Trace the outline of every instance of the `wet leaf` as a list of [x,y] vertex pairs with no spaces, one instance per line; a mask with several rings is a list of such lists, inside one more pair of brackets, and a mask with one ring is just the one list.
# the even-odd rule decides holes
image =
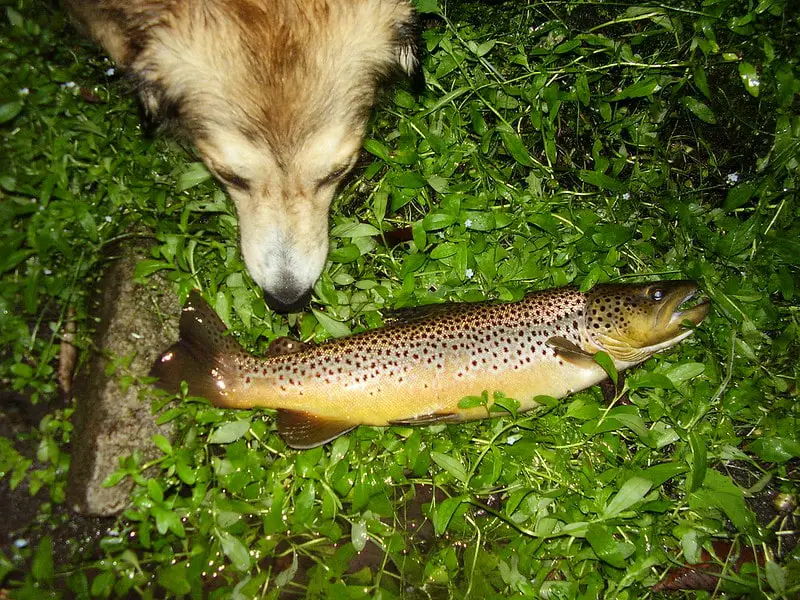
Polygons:
[[791,459],[800,457],[800,441],[795,440],[782,437],[761,437],[749,445],[747,450],[755,454],[767,462],[784,463]]
[[392,184],[401,188],[407,188],[416,189],[426,187],[426,180],[416,173],[409,171],[405,171],[396,175],[393,179]]
[[250,428],[250,418],[245,418],[223,424],[212,433],[208,438],[208,442],[212,444],[229,444],[239,439],[247,433]]
[[298,560],[297,555],[294,551],[292,554],[292,563],[288,568],[282,571],[275,576],[275,585],[278,589],[284,587],[294,579],[298,569]]
[[349,238],[370,237],[380,234],[380,230],[372,225],[365,223],[344,223],[331,228],[330,233],[331,237]]
[[357,553],[363,551],[366,545],[368,538],[366,522],[363,519],[352,524],[351,531],[351,541]]
[[463,463],[455,457],[439,452],[433,451],[430,454],[433,461],[457,480],[463,483],[465,483],[467,479],[467,473]]
[[613,535],[605,525],[593,523],[588,526],[586,533],[586,540],[588,541],[598,558],[617,568],[625,568],[626,564],[624,560],[634,552],[633,544],[616,541]]
[[740,63],[738,68],[740,77],[746,89],[750,95],[757,97],[759,96],[761,83],[760,78],[754,66],[748,62],[744,61]]
[[12,101],[10,102],[0,103],[0,124],[9,122],[19,115],[24,105],[23,101]]
[[251,563],[250,555],[248,549],[240,539],[227,531],[216,529],[215,534],[220,543],[222,549],[224,553],[238,571],[243,572],[247,571],[250,567]]
[[311,309],[314,316],[323,328],[333,337],[341,337],[349,335],[351,332],[348,326],[342,322],[332,318],[325,313],[316,309]]
[[194,162],[189,164],[187,168],[179,175],[177,182],[177,189],[180,191],[184,191],[192,188],[211,179],[212,175],[211,174],[202,162]]
[[701,486],[705,478],[707,466],[707,459],[706,440],[702,438],[697,434],[693,432],[689,434],[689,440],[691,451],[691,469],[688,488],[690,492],[694,492]]
[[498,126],[497,130],[505,148],[518,164],[527,167],[532,167],[536,165],[531,158],[528,150],[521,138],[515,131],[506,126]]
[[783,568],[775,562],[770,560],[765,563],[765,571],[767,580],[772,590],[778,593],[784,593],[786,590],[786,575]]
[[593,358],[595,362],[601,366],[616,387],[618,383],[618,373],[613,360],[605,351],[601,351],[594,354]]
[[54,574],[53,539],[49,536],[44,536],[39,542],[31,563],[31,573],[36,581],[46,584],[52,582]]
[[682,102],[694,115],[704,122],[711,124],[716,124],[716,117],[711,109],[704,103],[692,97],[688,96],[683,98]]
[[578,175],[582,181],[590,184],[602,189],[619,192],[624,191],[625,187],[624,184],[615,178],[609,176],[595,171],[584,171],[579,171]]
[[183,563],[179,564],[169,565],[163,568],[158,571],[157,580],[160,585],[168,591],[176,595],[183,595],[188,594],[192,589],[187,577],[187,566]]
[[625,482],[617,493],[608,504],[602,514],[603,519],[609,519],[617,517],[621,513],[629,509],[642,500],[652,487],[652,482],[647,479],[640,477],[632,477]]
[[641,80],[625,88],[621,91],[611,97],[609,101],[616,101],[633,98],[648,96],[654,92],[658,86],[658,82],[654,77],[649,77]]
[[744,501],[742,490],[727,477],[713,470],[708,470],[702,487],[690,495],[690,503],[699,507],[710,506],[721,510],[741,532],[751,531],[754,523],[754,516]]
[[462,496],[448,498],[437,504],[434,514],[433,522],[435,531],[437,535],[443,535],[446,531],[456,511],[465,500]]

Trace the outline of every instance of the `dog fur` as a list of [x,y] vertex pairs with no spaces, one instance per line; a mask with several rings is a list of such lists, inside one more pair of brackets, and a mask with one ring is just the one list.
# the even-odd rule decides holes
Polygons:
[[65,0],[70,12],[106,50],[112,59],[132,77],[146,114],[189,138],[215,176],[225,185],[238,210],[242,253],[251,277],[263,288],[269,304],[279,309],[290,309],[305,301],[325,265],[328,248],[328,211],[338,183],[355,165],[379,84],[393,72],[418,73],[415,14],[408,0]]

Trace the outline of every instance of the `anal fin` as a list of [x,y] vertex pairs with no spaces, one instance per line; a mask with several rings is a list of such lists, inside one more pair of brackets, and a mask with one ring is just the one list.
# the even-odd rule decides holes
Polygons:
[[451,412],[433,412],[435,413],[424,414],[402,419],[398,419],[389,421],[390,425],[400,426],[421,425],[428,425],[440,423],[456,422],[460,420],[458,414]]
[[285,409],[278,409],[276,421],[279,433],[288,446],[297,449],[307,449],[322,445],[352,430],[357,426],[350,422],[328,418],[308,412]]
[[585,351],[575,344],[564,337],[558,336],[549,338],[546,342],[547,346],[555,350],[559,357],[579,367],[594,366],[598,366],[592,354]]

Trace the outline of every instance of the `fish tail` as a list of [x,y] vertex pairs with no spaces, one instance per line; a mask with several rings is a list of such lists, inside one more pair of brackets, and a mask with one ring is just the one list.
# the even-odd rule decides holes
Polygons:
[[172,394],[180,394],[182,381],[187,381],[189,395],[206,397],[213,405],[222,407],[233,406],[231,394],[238,387],[240,377],[236,360],[244,355],[244,351],[235,339],[227,334],[227,328],[218,316],[202,298],[197,291],[192,291],[180,317],[180,339],[158,358],[151,369],[150,376],[156,378],[156,386]]

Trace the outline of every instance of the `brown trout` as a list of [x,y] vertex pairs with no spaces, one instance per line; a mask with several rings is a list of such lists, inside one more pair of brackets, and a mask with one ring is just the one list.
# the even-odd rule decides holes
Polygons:
[[[498,416],[489,410],[495,390],[519,401],[521,412],[536,407],[535,396],[544,395],[559,398],[597,384],[608,376],[593,357],[599,350],[608,353],[620,372],[685,339],[709,312],[708,301],[683,310],[679,307],[695,294],[697,287],[692,281],[668,281],[649,284],[602,284],[585,293],[569,287],[533,293],[518,302],[439,305],[417,317],[314,346],[281,338],[270,347],[271,356],[259,358],[246,353],[196,291],[191,294],[180,320],[181,339],[158,359],[151,372],[160,388],[177,394],[182,380],[187,380],[189,394],[206,397],[217,407],[244,409],[259,407],[277,409],[277,429],[289,446],[299,449],[321,445],[360,425],[382,426],[455,422]],[[462,398],[488,391],[489,405],[460,408]]]

